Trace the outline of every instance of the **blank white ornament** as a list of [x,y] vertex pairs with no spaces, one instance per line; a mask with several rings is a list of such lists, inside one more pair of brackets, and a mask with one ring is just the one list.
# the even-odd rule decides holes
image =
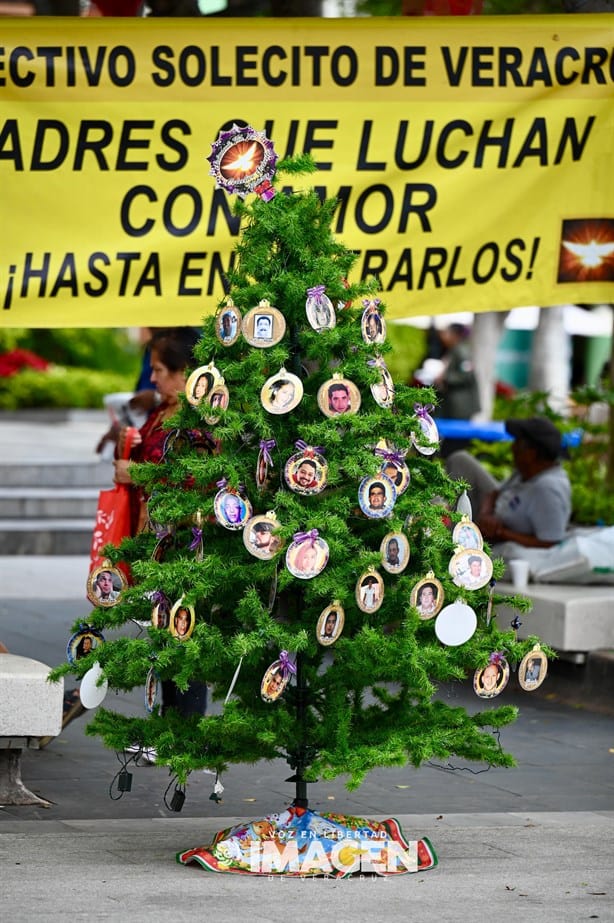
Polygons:
[[97,685],[98,681],[102,675],[102,670],[100,665],[97,661],[91,669],[85,674],[82,680],[80,688],[80,700],[84,707],[91,710],[101,704],[107,694],[108,686],[108,680],[105,679],[101,685]]
[[457,500],[456,511],[463,516],[467,516],[469,520],[472,520],[472,505],[466,490],[463,491]]
[[458,600],[443,608],[436,619],[434,628],[438,639],[447,646],[458,646],[469,640],[475,632],[477,627],[477,617],[475,611],[464,602]]

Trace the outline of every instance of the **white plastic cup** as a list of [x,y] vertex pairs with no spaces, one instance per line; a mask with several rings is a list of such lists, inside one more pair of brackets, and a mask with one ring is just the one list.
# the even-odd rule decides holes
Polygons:
[[509,561],[509,568],[513,587],[519,590],[526,590],[529,582],[530,567],[528,561],[521,559],[514,559]]

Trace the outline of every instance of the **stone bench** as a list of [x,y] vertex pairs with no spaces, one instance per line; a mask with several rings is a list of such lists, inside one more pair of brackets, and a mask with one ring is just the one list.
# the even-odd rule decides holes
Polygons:
[[[497,606],[497,621],[502,628],[507,627],[515,615],[520,615],[522,624],[517,634],[520,639],[536,634],[546,643],[559,652],[574,654],[576,662],[583,662],[588,652],[597,650],[614,648],[614,585],[604,585],[544,584],[529,584],[528,589],[519,593],[533,602],[533,609],[524,615],[506,606]],[[502,582],[497,584],[497,591],[505,594],[518,593],[511,584]]]
[[63,702],[63,681],[56,683],[48,682],[50,667],[38,661],[17,655],[1,653],[0,658],[0,804],[18,805],[43,804],[47,806],[48,802],[29,791],[21,782],[21,753],[24,748],[38,749],[40,738],[58,735],[62,728]]

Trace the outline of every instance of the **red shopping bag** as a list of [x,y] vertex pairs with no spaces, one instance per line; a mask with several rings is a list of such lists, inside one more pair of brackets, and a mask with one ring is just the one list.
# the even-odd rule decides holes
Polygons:
[[[90,551],[90,573],[97,567],[103,566],[105,560],[102,550],[106,545],[111,544],[118,547],[123,539],[131,536],[131,505],[130,486],[121,484],[117,484],[112,488],[100,491]],[[123,455],[125,459],[129,458],[133,442],[133,434],[137,431],[130,427],[126,433]],[[125,572],[128,579],[130,579],[129,566],[121,563],[117,565]]]

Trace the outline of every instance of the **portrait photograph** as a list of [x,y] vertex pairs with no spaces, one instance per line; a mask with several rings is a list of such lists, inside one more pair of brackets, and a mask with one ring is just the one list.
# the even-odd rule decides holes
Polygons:
[[444,602],[444,591],[443,586],[439,580],[430,575],[418,582],[412,589],[410,596],[410,603],[417,611],[421,619],[426,620],[435,617],[440,611]]
[[418,416],[417,419],[420,435],[417,435],[413,430],[411,433],[412,442],[416,450],[421,454],[428,456],[433,454],[439,450],[440,446],[439,432],[435,420],[428,414],[424,416]]
[[370,302],[363,312],[361,322],[361,331],[364,342],[368,344],[383,344],[386,338],[386,324],[383,317],[374,303]]
[[206,411],[204,415],[204,419],[209,425],[213,425],[220,421],[220,414],[215,412],[219,409],[224,410],[228,408],[230,396],[229,391],[223,380],[216,384],[207,396],[205,400]]
[[282,539],[273,532],[280,529],[280,523],[273,517],[265,515],[257,515],[248,520],[243,531],[243,542],[249,552],[256,557],[265,560],[271,559],[282,547]]
[[508,682],[510,674],[510,669],[506,660],[502,658],[498,663],[492,662],[482,669],[477,669],[474,674],[473,681],[473,688],[475,693],[481,698],[488,699],[493,698],[500,694],[504,689]]
[[327,295],[323,293],[319,296],[313,295],[308,296],[305,307],[307,319],[311,327],[318,332],[323,330],[335,328],[336,322],[336,315],[334,307],[331,301]]
[[245,314],[242,323],[242,331],[244,339],[251,345],[258,348],[268,348],[280,342],[286,332],[286,322],[283,314],[266,301],[262,301],[258,307],[252,309]]
[[206,366],[202,366],[193,371],[186,381],[185,390],[186,397],[189,403],[193,406],[198,406],[207,396],[221,379],[221,375],[218,369],[211,362]]
[[370,385],[371,394],[376,403],[383,409],[389,409],[394,405],[395,391],[393,379],[383,361],[380,364],[380,380]]
[[227,305],[216,314],[215,329],[217,339],[225,346],[231,346],[236,342],[241,332],[242,322],[241,316],[237,308],[233,305]]
[[107,608],[114,606],[120,600],[122,592],[127,586],[127,581],[122,571],[113,566],[101,566],[94,569],[88,576],[86,593],[89,600],[96,606]]
[[73,634],[69,639],[67,646],[67,659],[69,663],[74,664],[79,660],[97,649],[100,645],[104,643],[104,637],[102,633],[96,629],[85,627]]
[[318,538],[314,540],[310,539],[300,542],[293,542],[288,548],[286,555],[286,567],[292,575],[300,579],[310,579],[321,573],[326,566],[329,556],[329,547],[325,540]]
[[389,478],[395,487],[397,498],[406,491],[410,483],[410,472],[407,464],[403,461],[397,461],[391,459],[384,461],[380,470],[382,474]]
[[546,655],[539,648],[535,648],[524,656],[518,667],[518,680],[522,689],[526,691],[532,691],[538,688],[542,684],[546,677],[547,673],[548,664]]
[[383,602],[384,594],[384,584],[381,575],[375,571],[371,570],[362,574],[358,579],[355,589],[355,596],[358,607],[362,612],[371,613],[377,611]]
[[323,646],[329,646],[335,643],[341,634],[344,626],[345,618],[345,613],[343,608],[339,602],[335,601],[334,603],[323,610],[318,619],[316,626],[316,636],[319,644]]
[[168,629],[170,622],[170,616],[171,606],[169,600],[163,600],[155,605],[152,610],[152,626],[161,629]]
[[178,640],[183,641],[188,639],[192,634],[194,629],[196,618],[193,606],[187,605],[181,599],[176,602],[171,610],[169,628],[171,634]]
[[261,402],[266,411],[272,414],[279,415],[288,413],[298,406],[303,396],[303,386],[301,380],[295,375],[284,370],[273,376],[266,381],[261,390]]
[[216,519],[222,526],[228,529],[237,531],[243,529],[246,523],[251,517],[253,513],[252,507],[249,500],[233,491],[223,487],[216,495],[214,499],[214,511]]
[[261,684],[261,697],[266,702],[274,702],[282,695],[290,679],[290,672],[286,670],[285,674],[281,661],[276,661],[268,668],[263,677]]
[[326,485],[328,468],[325,458],[311,449],[291,456],[284,467],[284,476],[286,483],[290,489],[297,493],[304,495],[316,494],[322,491]]
[[380,474],[375,476],[370,476],[363,479],[359,487],[358,496],[359,504],[362,511],[367,517],[374,519],[384,518],[390,515],[396,501],[396,490],[391,480],[386,475]]
[[161,705],[161,684],[158,676],[153,666],[148,672],[145,684],[145,707],[148,712],[152,713],[157,705]]
[[318,406],[324,415],[331,418],[346,414],[356,414],[361,406],[361,397],[360,392],[356,385],[348,379],[337,377],[324,382],[319,388],[317,398]]
[[410,559],[410,550],[409,541],[403,532],[389,532],[383,539],[380,546],[380,550],[382,557],[382,567],[388,572],[394,574],[401,573],[406,567]]
[[449,573],[456,585],[469,590],[477,590],[487,585],[492,577],[493,567],[491,559],[481,550],[462,550],[453,556],[449,564]]
[[467,520],[462,520],[454,526],[452,534],[452,540],[455,546],[463,549],[472,550],[483,550],[483,538],[481,532],[476,524]]

